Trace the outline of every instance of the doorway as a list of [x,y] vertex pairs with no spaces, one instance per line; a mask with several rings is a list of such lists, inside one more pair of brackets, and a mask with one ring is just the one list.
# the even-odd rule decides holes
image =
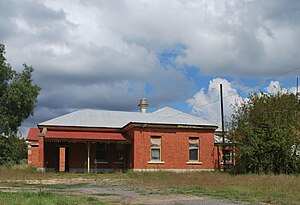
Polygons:
[[70,150],[69,144],[64,143],[62,144],[60,143],[59,145],[58,143],[55,149],[55,171],[58,172],[69,172],[69,152],[70,154],[69,148]]

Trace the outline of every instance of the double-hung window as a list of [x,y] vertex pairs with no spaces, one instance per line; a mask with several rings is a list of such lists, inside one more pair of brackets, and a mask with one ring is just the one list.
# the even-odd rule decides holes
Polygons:
[[121,163],[124,162],[124,146],[125,148],[124,144],[121,144],[117,143],[115,149],[115,162]]
[[199,161],[199,138],[197,137],[190,137],[189,140],[189,161]]
[[97,143],[96,146],[96,160],[99,162],[106,162],[106,144],[104,143]]
[[161,137],[159,136],[152,136],[151,139],[151,161],[161,161]]

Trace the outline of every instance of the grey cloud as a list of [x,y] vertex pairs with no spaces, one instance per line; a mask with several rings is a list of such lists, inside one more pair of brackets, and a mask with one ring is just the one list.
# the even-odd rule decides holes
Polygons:
[[[5,1],[1,0],[0,3],[1,6],[0,11],[0,15],[3,22],[9,22],[10,26],[10,29],[14,29],[14,32],[21,32],[18,34],[23,35],[27,33],[19,30],[17,23],[18,19],[22,20],[25,24],[28,24],[29,28],[27,29],[37,30],[37,33],[44,33],[43,38],[39,39],[44,39],[45,35],[51,35],[54,31],[56,35],[54,35],[51,37],[57,36],[58,39],[61,35],[56,36],[60,32],[58,31],[65,30],[61,27],[66,26],[66,24],[70,24],[70,22],[66,21],[66,16],[64,12],[60,10],[61,11],[56,11],[42,4],[38,1]],[[5,24],[1,30],[6,30],[7,26]],[[1,40],[5,40],[2,37]]]
[[[300,64],[300,50],[296,43],[300,39],[299,1],[238,1],[234,0],[214,1],[142,1],[70,1],[65,0],[25,1],[8,1],[0,0],[0,39],[7,47],[7,59],[16,69],[24,62],[35,67],[34,79],[42,88],[35,116],[27,120],[23,126],[29,126],[72,110],[83,108],[91,108],[125,110],[136,110],[139,97],[147,96],[152,108],[165,104],[178,102],[191,97],[195,90],[195,84],[188,80],[180,68],[189,65],[199,68],[203,74],[225,74],[233,76],[264,75],[281,71]],[[166,49],[179,49],[184,55],[177,56],[175,69],[170,65],[167,70],[161,66],[156,55]]]
[[17,16],[19,16],[25,19],[31,24],[35,26],[43,26],[48,22],[53,22],[51,23],[58,21],[58,22],[66,18],[65,14],[62,10],[56,11],[42,4],[38,1],[34,2],[24,1],[25,2],[17,3],[15,5],[16,7],[14,8],[17,14]]
[[[141,3],[126,1],[126,5],[121,6],[122,10],[114,7],[113,3],[105,2],[85,4],[88,6],[98,8],[97,15],[99,19],[106,18],[107,22],[106,26],[110,29],[122,35],[124,39],[151,50],[157,51],[166,46],[173,46],[177,44],[182,44],[186,46],[186,55],[178,57],[178,63],[191,65],[199,67],[203,73],[210,74],[223,74],[239,76],[246,76],[250,75],[254,76],[267,75],[280,72],[283,68],[288,69],[300,63],[299,57],[300,49],[295,46],[300,37],[299,6],[299,1],[260,1],[256,0],[252,1],[245,1],[228,0],[224,1],[179,1],[167,2],[145,1]],[[266,36],[259,36],[261,30],[265,30]],[[101,20],[98,25],[104,25]]]

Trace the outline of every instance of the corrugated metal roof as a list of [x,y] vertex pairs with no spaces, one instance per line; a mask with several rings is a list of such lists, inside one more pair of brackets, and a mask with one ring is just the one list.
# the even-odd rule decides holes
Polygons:
[[43,122],[38,125],[43,126],[67,126],[90,127],[118,128],[122,128],[129,123],[161,124],[189,125],[198,126],[218,126],[214,124],[197,117],[187,114],[169,107],[165,107],[152,113],[130,112],[118,111],[96,110],[86,109],[77,111]]
[[218,126],[214,124],[205,120],[188,114],[169,107],[165,107],[163,108],[158,110],[144,117],[132,122],[142,123],[157,124],[167,124],[184,125],[205,126]]
[[[214,136],[214,143],[220,144],[223,143],[223,138],[221,136],[215,135]],[[229,144],[232,143],[230,140],[225,137],[224,141],[225,139],[225,143]]]

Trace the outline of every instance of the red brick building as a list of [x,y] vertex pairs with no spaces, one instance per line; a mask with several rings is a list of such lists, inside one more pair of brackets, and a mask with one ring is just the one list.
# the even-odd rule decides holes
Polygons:
[[28,162],[29,166],[36,167],[41,170],[58,171],[83,172],[96,172],[109,171],[117,169],[132,169],[137,171],[150,170],[170,170],[174,171],[197,170],[212,170],[216,169],[216,154],[214,146],[214,134],[217,126],[204,120],[168,107],[163,108],[151,113],[146,113],[146,101],[142,99],[140,105],[141,112],[130,112],[95,110],[81,110],[38,124],[38,128],[31,128],[27,137],[28,145]]

